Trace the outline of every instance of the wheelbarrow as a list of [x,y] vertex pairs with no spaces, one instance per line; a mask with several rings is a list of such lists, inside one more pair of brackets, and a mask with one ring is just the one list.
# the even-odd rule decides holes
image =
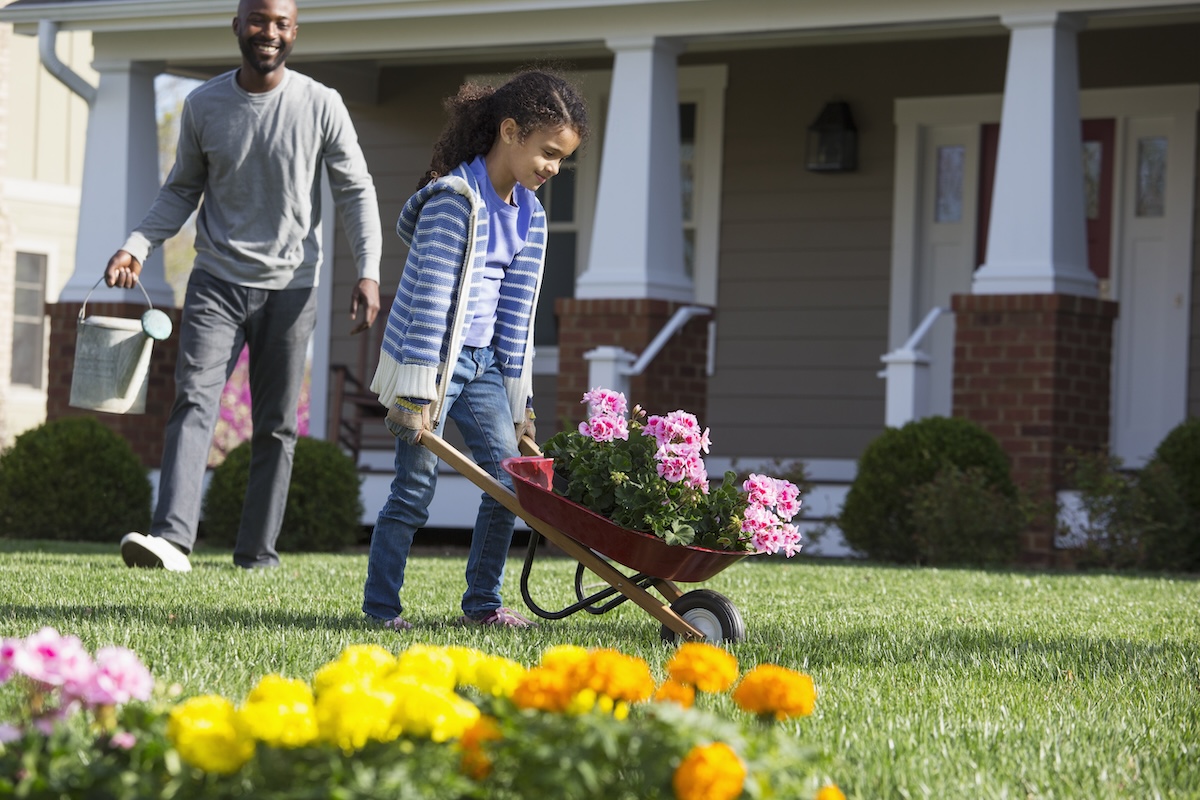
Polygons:
[[[500,466],[513,478],[514,493],[435,433],[424,431],[419,442],[525,522],[532,528],[521,574],[521,594],[528,608],[543,619],[561,619],[580,611],[600,615],[630,600],[662,623],[661,637],[670,643],[682,639],[739,641],[745,637],[745,626],[738,608],[722,594],[704,588],[683,592],[674,582],[702,582],[750,554],[745,552],[720,551],[690,546],[669,545],[654,535],[619,527],[608,519],[553,492],[553,460],[542,456],[539,447],[527,436],[520,442],[523,456],[505,459]],[[559,610],[545,610],[532,599],[528,581],[541,541],[546,540],[577,561],[575,580],[575,602]],[[584,584],[585,571],[591,571],[609,586],[594,592]],[[615,566],[614,562],[635,572],[631,576]]]

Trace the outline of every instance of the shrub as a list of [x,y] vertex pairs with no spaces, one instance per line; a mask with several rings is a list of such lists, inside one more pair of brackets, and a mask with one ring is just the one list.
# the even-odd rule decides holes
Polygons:
[[1170,468],[1157,458],[1139,470],[1124,470],[1119,458],[1105,454],[1077,455],[1070,471],[1072,484],[1079,493],[1080,515],[1070,521],[1074,524],[1067,533],[1075,538],[1076,564],[1080,566],[1114,569],[1193,570],[1200,568],[1200,516],[1184,500],[1184,487]]
[[147,471],[126,440],[91,416],[75,416],[49,421],[18,436],[12,447],[0,456],[0,537],[87,541],[114,541],[131,530],[144,531],[149,527],[152,490]]
[[918,488],[933,481],[948,466],[965,472],[975,468],[979,471],[978,481],[1012,504],[1017,502],[1017,492],[1011,478],[1008,459],[996,439],[976,424],[962,418],[926,417],[886,431],[870,443],[859,459],[857,475],[846,497],[838,522],[848,545],[872,559],[904,563],[920,562],[928,555],[922,552],[912,509],[914,494]]
[[[353,460],[331,442],[299,436],[296,443],[290,487],[281,533],[277,545],[280,551],[311,551],[334,552],[357,543],[361,533],[360,520],[363,510],[359,493],[361,478]],[[214,470],[204,499],[202,528],[207,543],[231,547],[236,541],[248,482],[251,442],[246,440],[229,452],[225,460]]]
[[1178,425],[1168,433],[1156,450],[1153,460],[1166,466],[1174,477],[1181,493],[1182,499],[1194,513],[1200,515],[1200,417],[1191,417]]
[[914,489],[911,506],[916,546],[923,562],[932,565],[959,565],[986,566],[1010,563],[1018,555],[1020,534],[1032,519],[1029,503],[1020,499],[1016,502],[990,485],[982,469],[973,467],[964,471],[950,464],[938,472],[933,480]]

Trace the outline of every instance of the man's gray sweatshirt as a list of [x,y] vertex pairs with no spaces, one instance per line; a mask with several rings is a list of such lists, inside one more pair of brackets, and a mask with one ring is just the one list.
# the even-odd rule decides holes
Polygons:
[[382,239],[376,192],[346,107],[336,91],[289,69],[278,87],[261,94],[248,93],[236,83],[236,69],[211,79],[188,95],[183,107],[175,165],[146,216],[121,247],[142,262],[166,239],[177,233],[200,203],[196,224],[196,268],[238,285],[266,289],[303,288],[316,286],[322,254],[320,166],[327,166],[331,189],[355,258],[359,277],[378,281]]

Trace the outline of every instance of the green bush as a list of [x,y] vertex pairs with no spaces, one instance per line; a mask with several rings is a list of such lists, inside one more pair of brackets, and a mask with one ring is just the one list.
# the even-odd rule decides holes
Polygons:
[[928,417],[886,431],[870,443],[859,459],[857,474],[844,502],[838,523],[847,544],[871,559],[902,563],[917,563],[928,560],[930,554],[922,551],[912,506],[916,490],[932,481],[946,468],[953,467],[962,472],[978,469],[978,482],[1009,503],[1019,503],[1017,490],[1011,478],[1008,458],[995,438],[976,424],[962,418]]
[[115,541],[128,532],[148,530],[152,490],[147,471],[126,440],[90,416],[74,416],[50,421],[18,436],[12,447],[0,455],[0,537],[85,541]]
[[1159,445],[1152,460],[1166,466],[1175,478],[1184,501],[1195,514],[1200,515],[1200,417],[1191,417],[1173,428]]
[[1070,473],[1073,487],[1079,492],[1080,515],[1073,519],[1069,533],[1077,538],[1075,563],[1081,567],[1186,571],[1200,570],[1200,512],[1190,506],[1186,498],[1190,486],[1165,461],[1156,457],[1139,470],[1123,470],[1120,459],[1106,454],[1077,455]]
[[[361,478],[353,460],[333,443],[300,436],[296,444],[289,494],[277,548],[281,551],[335,552],[357,543],[362,533],[360,521],[363,509],[359,493]],[[204,500],[202,530],[206,543],[221,546],[233,546],[236,541],[248,480],[251,444],[246,440],[228,453],[226,459],[213,472]]]
[[1020,498],[1016,501],[989,484],[986,474],[978,467],[962,470],[952,464],[938,472],[933,480],[914,489],[911,506],[916,546],[923,562],[930,565],[994,566],[1011,563],[1018,555],[1021,533],[1030,522],[1032,510],[1028,502]]

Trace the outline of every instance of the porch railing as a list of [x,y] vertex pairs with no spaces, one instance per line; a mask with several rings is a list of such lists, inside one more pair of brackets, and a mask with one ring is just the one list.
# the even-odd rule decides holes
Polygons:
[[910,421],[930,415],[930,356],[918,348],[936,320],[943,314],[952,314],[952,310],[942,307],[933,307],[901,347],[880,357],[886,367],[877,374],[886,380],[886,400],[885,423],[888,427],[899,427]]
[[[702,306],[683,306],[678,308],[640,356],[616,346],[601,346],[585,353],[584,357],[589,364],[588,388],[600,386],[628,395],[631,378],[641,374],[649,364],[661,351],[670,338],[678,332],[694,317],[712,314],[712,309]],[[715,338],[713,328],[716,322],[710,322],[706,371],[709,376],[713,374]]]

